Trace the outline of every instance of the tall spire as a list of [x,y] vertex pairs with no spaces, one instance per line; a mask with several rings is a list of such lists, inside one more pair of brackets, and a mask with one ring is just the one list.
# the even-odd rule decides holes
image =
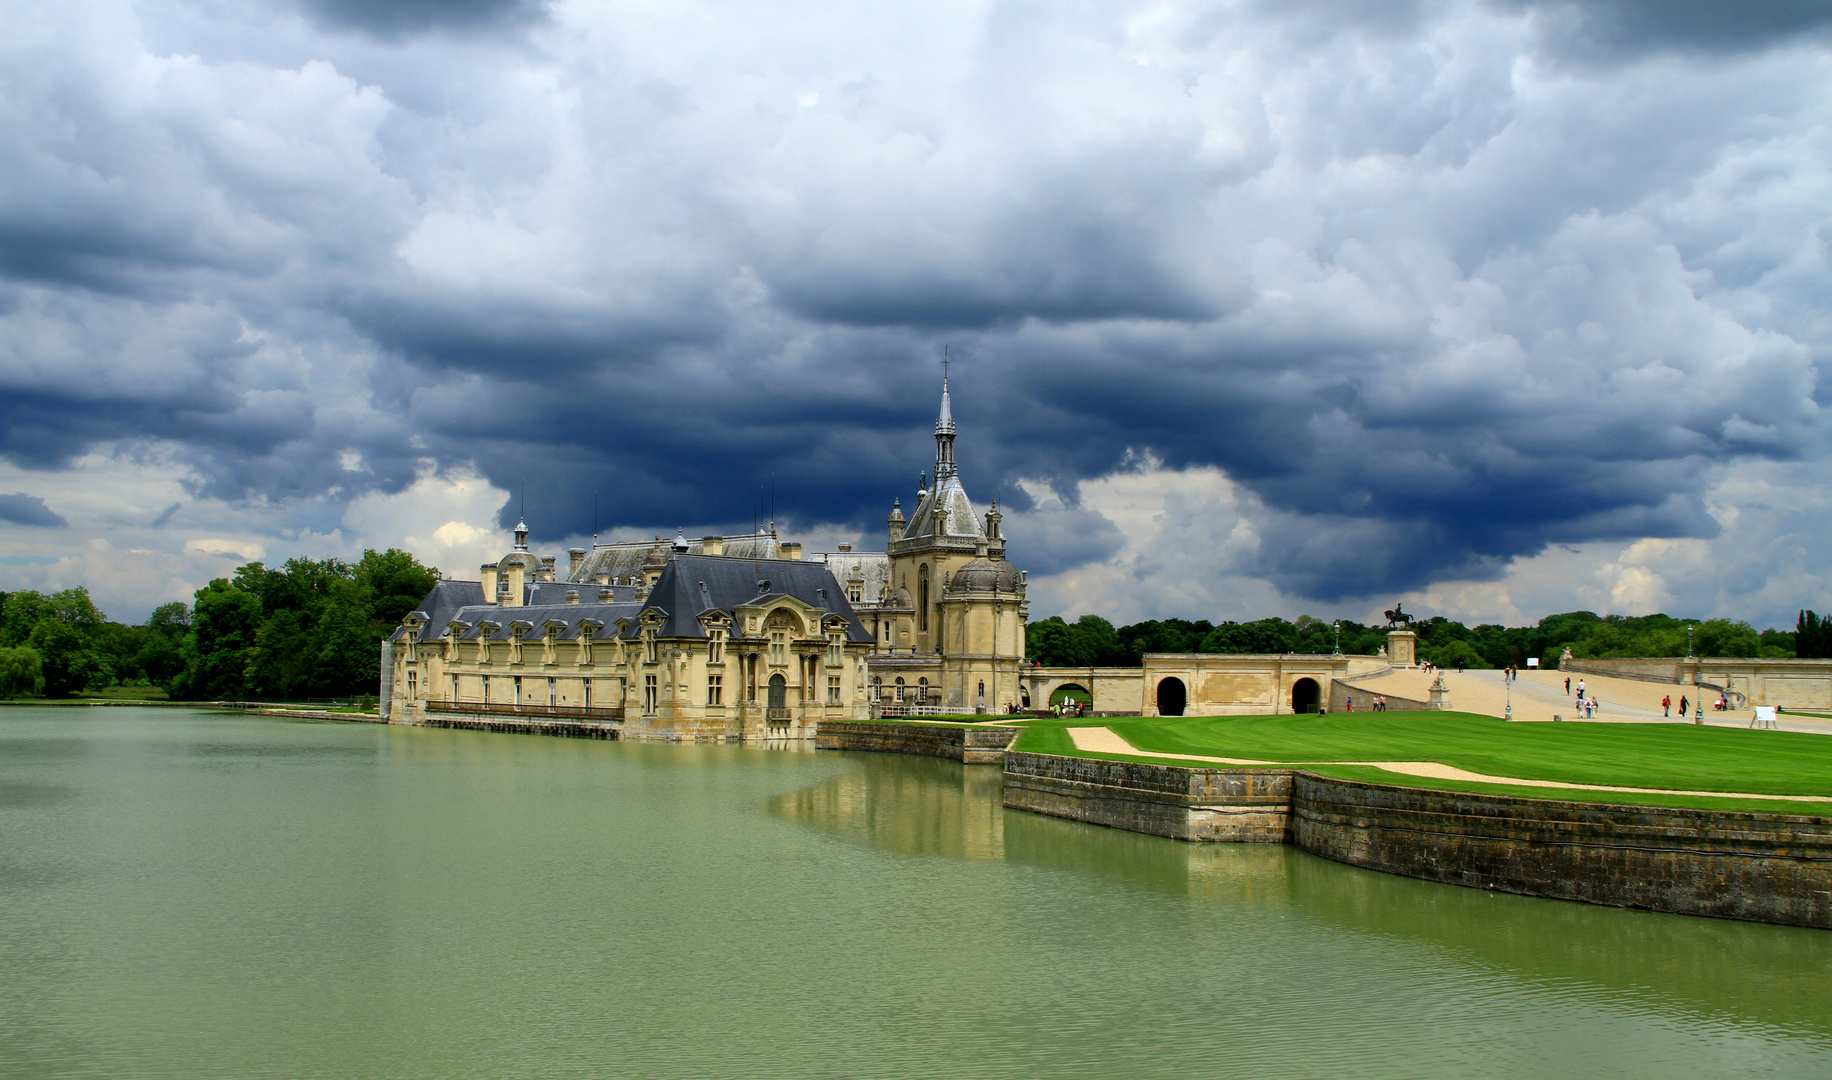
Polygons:
[[938,484],[945,478],[954,476],[956,472],[953,448],[955,436],[955,426],[952,416],[948,377],[949,360],[946,346],[944,346],[944,381],[940,411],[935,429],[937,444],[937,454],[935,476]]

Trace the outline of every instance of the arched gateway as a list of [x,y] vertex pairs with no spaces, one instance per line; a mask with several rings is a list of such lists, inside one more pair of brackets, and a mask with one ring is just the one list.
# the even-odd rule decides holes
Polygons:
[[1184,716],[1187,699],[1187,690],[1182,680],[1175,677],[1168,677],[1158,683],[1156,692],[1158,712],[1159,716]]
[[1320,702],[1321,690],[1317,681],[1310,678],[1299,678],[1293,685],[1291,693],[1291,708],[1294,713],[1317,713]]

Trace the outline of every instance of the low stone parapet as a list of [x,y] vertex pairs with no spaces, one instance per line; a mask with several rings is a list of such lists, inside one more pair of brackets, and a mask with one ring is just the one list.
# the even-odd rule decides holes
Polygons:
[[899,753],[944,758],[970,764],[998,764],[1004,759],[1006,750],[1020,733],[1017,728],[909,723],[852,721],[828,721],[820,723],[816,732],[816,749]]
[[606,740],[618,740],[621,736],[621,725],[617,723],[507,716],[475,713],[429,713],[414,722],[414,726],[462,730],[525,734]]

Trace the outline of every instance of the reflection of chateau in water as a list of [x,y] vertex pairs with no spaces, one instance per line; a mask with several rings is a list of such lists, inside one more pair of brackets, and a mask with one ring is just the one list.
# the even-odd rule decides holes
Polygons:
[[814,786],[771,799],[766,808],[779,817],[831,831],[875,848],[910,854],[993,861],[1004,857],[1004,829],[1008,812],[1002,807],[1000,771],[990,766],[967,767],[927,757],[873,755],[870,767],[850,770]]

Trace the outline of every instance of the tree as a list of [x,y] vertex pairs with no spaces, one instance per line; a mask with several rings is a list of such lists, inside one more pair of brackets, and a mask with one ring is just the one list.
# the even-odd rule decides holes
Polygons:
[[86,588],[76,587],[43,597],[26,643],[41,657],[45,693],[50,696],[65,696],[79,690],[110,685],[114,681],[113,670],[98,643],[105,617],[92,602]]
[[1832,616],[1822,619],[1813,610],[1802,610],[1797,621],[1793,653],[1800,658],[1832,658]]
[[45,688],[41,659],[36,651],[27,645],[9,648],[0,647],[0,695],[7,697],[42,696]]
[[186,642],[186,668],[175,682],[173,696],[191,700],[219,700],[244,696],[245,673],[261,624],[261,599],[250,589],[232,586],[228,580],[218,578],[197,592],[192,615],[192,632]]

